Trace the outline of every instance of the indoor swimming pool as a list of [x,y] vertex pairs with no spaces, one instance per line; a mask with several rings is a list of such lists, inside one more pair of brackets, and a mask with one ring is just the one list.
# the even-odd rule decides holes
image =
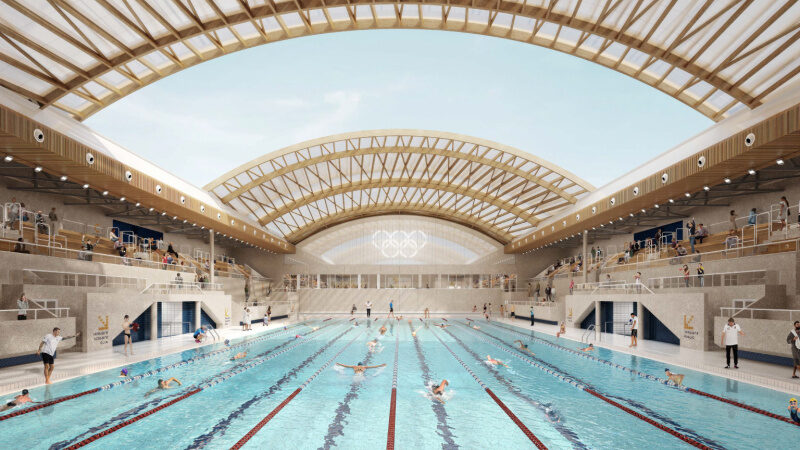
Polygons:
[[[378,449],[392,442],[395,448],[487,449],[502,443],[502,448],[727,448],[774,448],[792,443],[800,430],[786,418],[788,394],[677,367],[670,368],[685,375],[684,384],[692,390],[664,384],[664,363],[599,348],[589,354],[578,350],[582,344],[502,323],[458,319],[366,320],[316,319],[240,339],[128,365],[129,378],[120,377],[119,368],[30,390],[32,399],[44,403],[0,413],[0,445],[4,448],[195,448]],[[148,394],[160,379],[177,378],[183,385]],[[434,398],[429,388],[445,378],[450,382],[441,398]],[[360,375],[335,364],[378,366]],[[244,359],[230,360],[238,352],[248,352]],[[520,351],[517,340],[527,345],[530,352]],[[503,364],[487,364],[488,356]]]

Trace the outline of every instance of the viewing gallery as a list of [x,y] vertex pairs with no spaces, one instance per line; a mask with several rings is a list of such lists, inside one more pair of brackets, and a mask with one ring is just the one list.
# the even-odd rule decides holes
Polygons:
[[[642,448],[760,449],[795,443],[800,419],[800,87],[800,3],[790,0],[541,0],[533,1],[195,0],[0,0],[0,420],[0,448],[29,449],[126,448],[331,449]],[[541,108],[563,116],[571,99],[588,94],[569,85],[580,79],[596,82],[596,116],[608,110],[599,73],[652,92],[646,99],[634,88],[613,100],[620,142],[565,150],[602,127],[575,110],[538,142],[527,129],[553,123],[529,110]],[[393,110],[384,117],[359,102],[324,117],[305,112],[298,132],[293,119],[303,102],[275,101],[284,92],[339,88],[338,71],[359,83],[386,81],[371,97]],[[564,105],[549,105],[496,69],[497,80],[481,79],[479,47],[499,42],[515,46],[492,49],[501,59],[518,51],[556,75]],[[421,55],[408,73],[433,72],[449,111],[424,129],[407,128],[443,111],[425,78],[411,78],[406,92],[384,79],[392,71],[357,45],[382,38],[378,45],[405,45]],[[266,104],[262,129],[250,130],[259,142],[297,142],[248,152],[223,118],[246,100]],[[424,64],[445,31],[457,32],[475,61],[437,54],[436,61],[464,72],[460,81]],[[179,96],[144,96],[175,79],[186,96],[210,103],[207,122],[169,112]],[[342,33],[341,66],[306,74],[301,60],[320,57],[309,43],[335,39]],[[696,134],[677,136],[672,149],[631,117],[649,104],[658,129],[678,135],[686,122],[711,125]],[[271,84],[241,65],[260,50],[285,84]],[[199,71],[210,67],[222,79],[234,73],[248,90],[207,81]],[[108,138],[85,123],[89,118],[134,117],[114,123]],[[550,51],[580,67],[577,74],[541,61]],[[138,132],[153,137],[159,148],[118,145]],[[187,167],[152,162],[146,156],[178,154]],[[691,120],[656,112],[663,105],[678,106]],[[381,129],[350,128],[352,122],[394,122]],[[343,61],[374,58],[371,70],[346,66]],[[599,156],[623,169],[611,174],[597,164]],[[184,180],[194,166],[214,175]],[[174,137],[161,138],[159,124],[174,127]],[[450,131],[435,129],[452,121],[464,122]],[[420,33],[431,48],[415,48]],[[539,72],[530,83],[546,85]]]

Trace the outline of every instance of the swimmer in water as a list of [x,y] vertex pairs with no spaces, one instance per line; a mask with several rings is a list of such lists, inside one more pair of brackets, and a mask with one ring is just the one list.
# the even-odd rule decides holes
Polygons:
[[441,328],[444,329],[449,326],[451,325],[447,324],[441,323],[439,324],[435,324],[433,325]]
[[510,367],[501,361],[494,359],[489,355],[487,355],[487,359],[486,362],[493,365],[501,365],[507,368]]
[[665,375],[669,381],[673,382],[676,386],[681,386],[685,375],[681,374],[673,373],[667,368],[665,368]]
[[478,330],[480,330],[480,327],[477,325],[472,325],[472,328]]
[[422,327],[419,327],[417,328],[412,331],[412,337],[416,337],[417,331]]
[[366,369],[378,368],[386,366],[386,364],[382,364],[373,366],[366,366],[360,361],[357,365],[348,365],[337,363],[337,365],[342,367],[349,368],[353,369],[355,374],[363,374]]
[[[788,410],[793,421],[797,423],[800,423],[800,418],[798,415],[798,408],[797,399],[792,397],[789,401],[789,403]],[[23,393],[24,393],[28,391],[23,391]]]
[[312,331],[316,331],[321,327],[312,327]]
[[523,351],[531,355],[531,356],[535,356],[535,353],[534,353],[529,349],[527,344],[525,344],[519,340],[515,340],[514,343],[519,345],[519,350]]
[[175,381],[179,386],[183,384],[178,380],[173,377],[165,381],[159,378],[157,387],[156,387],[149,391],[144,395],[146,397],[160,390],[165,390],[171,388],[171,381]]
[[444,404],[444,400],[441,398],[445,391],[445,387],[450,383],[444,378],[440,383],[435,385],[431,386],[431,391],[435,399]]
[[582,348],[579,350],[584,352],[593,351],[595,349],[593,345],[593,344],[590,343],[588,346],[589,347]]
[[374,339],[370,341],[366,344],[369,349],[370,354],[371,353],[374,353],[378,344],[378,341],[376,337],[375,339]]
[[128,370],[127,368],[123,368],[120,373],[119,376],[120,377],[127,378],[128,376]]
[[9,402],[1,408],[0,407],[0,412],[8,410],[25,403],[38,403],[40,402],[35,402],[30,398],[28,389],[23,389],[20,395],[15,396],[13,400]]
[[387,330],[385,326],[382,326],[379,330],[380,334],[383,335],[385,334]]
[[240,359],[246,358],[247,354],[247,352],[239,352],[230,359],[232,361]]

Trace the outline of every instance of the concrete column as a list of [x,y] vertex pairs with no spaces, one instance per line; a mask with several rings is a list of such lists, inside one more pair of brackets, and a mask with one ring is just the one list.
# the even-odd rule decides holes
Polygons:
[[588,230],[584,230],[582,240],[582,262],[583,282],[585,283],[589,281],[587,277],[589,261],[587,253]]
[[362,282],[361,281],[361,276],[360,272],[357,276],[357,288],[360,289],[361,289]]
[[158,340],[158,315],[157,310],[158,306],[158,302],[153,302],[150,308],[150,330],[151,340]]
[[215,283],[215,272],[214,268],[215,264],[214,265],[215,259],[215,234],[212,228],[209,230],[210,242],[210,259],[209,263],[210,271],[210,281],[212,284]]
[[194,324],[194,330],[196,330],[200,328],[201,324],[201,304],[200,300],[195,302]]
[[601,330],[601,301],[595,301],[595,340],[599,342]]

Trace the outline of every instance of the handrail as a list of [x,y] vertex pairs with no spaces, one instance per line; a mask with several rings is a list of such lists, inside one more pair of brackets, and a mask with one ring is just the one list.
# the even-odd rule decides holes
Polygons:
[[[144,278],[136,277],[117,276],[104,274],[63,271],[43,270],[26,268],[22,270],[24,284],[57,285],[62,286],[89,287],[105,287],[113,285],[123,287],[133,287],[137,288],[144,285],[148,281]],[[48,283],[43,276],[47,275],[56,275],[62,277],[55,283]],[[26,273],[34,276],[40,281],[30,282],[26,282],[25,277]],[[95,279],[91,286],[88,280],[91,278]],[[80,283],[83,279],[87,283]]]
[[[766,283],[767,270],[749,270],[747,271],[736,271],[726,272],[706,273],[702,275],[693,274],[688,277],[692,286],[688,287],[701,287],[723,286],[744,285],[739,283],[738,275],[757,274],[763,274],[762,278],[752,280],[759,282],[749,284],[762,284]],[[665,288],[686,287],[685,275],[678,275],[676,276],[670,276],[649,278],[647,283],[650,288],[656,289]],[[717,285],[716,280],[721,279],[725,281],[725,277],[732,276],[737,275],[736,284],[726,283]],[[667,283],[674,280],[679,281],[676,283]],[[697,286],[695,284],[701,284]],[[664,285],[669,284],[669,286]]]
[[[45,311],[49,313],[54,316],[51,318],[64,318],[69,317],[69,307],[57,307],[53,308],[25,308],[26,312],[32,311],[34,312],[34,316],[33,320],[38,320],[38,311]],[[13,309],[1,309],[0,313],[8,312],[12,312],[17,314],[19,310],[17,307]],[[51,312],[54,311],[58,311],[59,313],[57,316]],[[66,315],[61,315],[61,311],[66,311]]]
[[162,293],[166,292],[177,291],[185,292],[190,290],[194,291],[195,290],[204,293],[204,290],[200,283],[196,282],[170,282],[166,283],[152,283],[140,292],[143,293],[153,293],[153,291],[158,291]]
[[593,335],[596,333],[592,333],[590,332],[595,331],[595,324],[590,324],[582,335],[581,338],[581,342],[583,343],[585,338],[586,339],[585,343],[588,343],[590,338],[594,339]]
[[[750,311],[750,319],[755,319],[758,317],[754,317],[754,312],[762,312],[767,313],[771,312],[784,313],[789,312],[789,317],[788,322],[792,322],[795,317],[800,317],[800,310],[786,309],[777,309],[755,308],[751,308],[747,307],[743,308],[733,307],[720,307],[721,316],[726,317],[741,317],[740,314],[746,311]],[[725,314],[725,311],[729,311],[733,314]]]

